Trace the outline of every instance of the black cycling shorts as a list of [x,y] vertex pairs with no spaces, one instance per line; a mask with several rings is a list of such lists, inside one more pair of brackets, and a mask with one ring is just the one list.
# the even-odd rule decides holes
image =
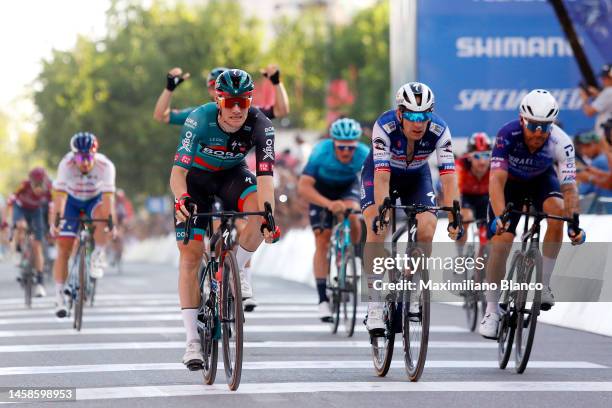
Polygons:
[[[196,203],[198,212],[211,212],[216,198],[221,204],[223,209],[230,211],[243,211],[243,205],[248,196],[256,191],[256,178],[244,164],[226,170],[211,172],[193,168],[189,169],[186,180],[188,193]],[[197,217],[191,230],[190,239],[202,241],[208,224],[209,217]],[[184,223],[177,224],[175,219],[175,229],[177,241],[182,240],[185,234],[185,227]]]

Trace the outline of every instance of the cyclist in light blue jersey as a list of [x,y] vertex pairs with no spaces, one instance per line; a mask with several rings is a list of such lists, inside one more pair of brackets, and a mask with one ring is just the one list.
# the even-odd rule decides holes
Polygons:
[[[331,139],[327,139],[320,142],[315,146],[300,178],[298,186],[298,193],[310,203],[309,210],[310,221],[315,235],[314,273],[319,297],[319,315],[322,321],[327,322],[331,320],[331,312],[328,297],[326,293],[326,283],[329,270],[326,258],[330,241],[333,215],[342,213],[349,208],[359,210],[359,180],[358,175],[367,156],[369,151],[367,146],[357,141],[362,133],[361,127],[357,121],[347,118],[335,120],[330,127]],[[357,215],[350,215],[352,243],[357,243],[361,234],[360,224]]]

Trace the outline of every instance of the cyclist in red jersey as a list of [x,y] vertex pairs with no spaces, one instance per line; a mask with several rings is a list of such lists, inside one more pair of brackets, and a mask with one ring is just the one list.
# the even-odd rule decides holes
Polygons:
[[[479,236],[481,244],[486,244],[486,222],[487,214],[489,177],[491,150],[491,141],[487,134],[483,132],[478,132],[473,134],[469,139],[467,152],[462,156],[456,160],[456,166],[458,177],[459,188],[461,196],[461,211],[462,219],[468,221],[483,221],[478,225],[479,231]],[[463,248],[467,238],[467,233],[462,238],[456,241],[459,256],[463,256]]]
[[[42,243],[43,236],[45,232],[43,212],[47,204],[51,202],[51,183],[45,170],[41,167],[36,167],[30,171],[27,180],[23,181],[18,189],[9,198],[1,229],[5,229],[11,227],[15,227],[15,240],[19,252],[25,237],[26,228],[29,227],[34,235],[33,247],[35,254],[34,266],[36,270],[36,275],[35,296],[40,297],[47,295],[43,285],[43,265],[44,261]],[[11,220],[10,223],[5,220]]]

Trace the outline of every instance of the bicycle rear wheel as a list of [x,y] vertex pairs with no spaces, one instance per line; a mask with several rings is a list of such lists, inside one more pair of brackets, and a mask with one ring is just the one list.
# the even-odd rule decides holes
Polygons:
[[[517,302],[516,306],[517,312],[516,327],[515,348],[516,372],[521,374],[526,370],[534,340],[538,316],[540,311],[541,301],[541,291],[537,290],[531,291],[519,290],[517,294]],[[529,253],[526,258],[527,266],[524,271],[525,273],[519,281],[523,283],[541,283],[542,277],[542,258],[540,252],[536,249]]]
[[90,284],[90,295],[89,293],[90,299],[90,307],[93,307],[94,305],[95,293],[96,295],[97,279],[95,278],[90,278],[92,277],[89,278]]
[[395,338],[395,331],[394,322],[396,311],[396,302],[386,302],[385,309],[383,313],[383,319],[385,322],[386,327],[384,336],[378,337],[370,336],[372,355],[375,370],[378,376],[383,377],[388,373],[391,363],[393,355]]
[[236,390],[239,386],[241,377],[243,354],[243,311],[240,278],[234,252],[228,251],[225,257],[223,267],[223,275],[221,289],[221,316],[223,347],[224,365],[228,385],[231,390]]
[[[516,324],[515,303],[514,296],[509,291],[505,291],[501,296],[500,302],[503,309],[498,336],[498,360],[500,369],[505,369],[510,358],[516,329]],[[513,256],[510,268],[506,276],[506,280],[513,280],[513,277],[518,275],[520,270],[523,266],[523,256],[520,251],[516,251]]]
[[467,326],[470,331],[473,332],[475,331],[478,320],[478,301],[477,296],[475,292],[470,290],[465,293],[464,298],[464,303],[463,308],[465,309]]
[[32,298],[33,286],[34,274],[30,263],[24,267],[22,275],[23,284],[24,290],[24,297],[25,305],[28,309],[32,307]]
[[208,269],[209,259],[206,252],[203,257],[202,264],[198,277],[201,294],[201,305],[198,314],[198,331],[204,359],[203,364],[203,377],[205,384],[212,385],[216,378],[218,358],[218,339],[214,337],[215,324],[219,324],[217,310],[218,301],[217,297],[218,292],[212,292],[212,285],[213,271]]
[[340,297],[341,312],[344,327],[347,337],[352,337],[354,333],[357,311],[358,282],[355,256],[353,247],[349,246],[346,251],[344,265],[344,282],[339,285],[340,289],[339,293]]
[[[423,269],[415,273],[412,280],[417,286],[417,290],[405,290],[403,293],[402,318],[403,326],[404,358],[406,371],[410,381],[418,381],[423,371],[425,365],[428,348],[428,343],[430,320],[430,290],[420,286],[420,282],[429,282],[429,275],[427,270]],[[418,302],[419,311],[415,313],[410,311],[412,302]]]
[[73,326],[77,331],[80,331],[82,327],[82,323],[83,309],[85,301],[85,290],[86,282],[85,280],[87,275],[86,270],[86,251],[84,247],[79,250],[79,265],[78,269],[77,292],[77,297],[75,307],[74,323]]

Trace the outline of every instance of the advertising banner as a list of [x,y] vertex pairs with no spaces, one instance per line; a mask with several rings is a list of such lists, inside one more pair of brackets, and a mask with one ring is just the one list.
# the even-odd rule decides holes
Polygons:
[[[551,5],[544,0],[418,0],[417,57],[417,78],[432,88],[436,97],[436,110],[447,122],[456,137],[467,136],[477,131],[485,131],[494,136],[503,124],[518,117],[518,105],[522,97],[531,89],[542,88],[550,90],[556,97],[561,109],[559,119],[570,136],[579,131],[593,128],[594,120],[584,115],[577,85],[582,80],[570,46],[565,37]],[[582,32],[580,25],[575,26],[594,70],[598,71],[603,62],[602,55],[591,42],[590,37]]]

